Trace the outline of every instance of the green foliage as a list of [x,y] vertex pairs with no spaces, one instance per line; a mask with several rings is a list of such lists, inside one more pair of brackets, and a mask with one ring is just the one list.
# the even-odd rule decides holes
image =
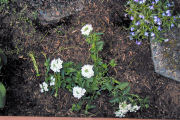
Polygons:
[[143,1],[145,2],[139,1],[137,2],[133,0],[129,0],[126,6],[126,11],[130,19],[132,20],[131,23],[129,30],[131,31],[130,34],[130,40],[132,39],[136,40],[141,41],[144,39],[148,39],[150,36],[154,41],[161,42],[163,41],[167,38],[164,38],[161,34],[166,32],[176,25],[177,21],[180,18],[177,16],[173,16],[173,11],[174,3],[170,3],[169,0],[160,0],[157,2],[153,0],[148,1],[150,0]]
[[[0,82],[0,108],[3,108],[5,104],[6,98],[6,90],[3,84]],[[6,64],[7,64],[7,58],[1,49],[0,50],[0,71],[2,67],[2,66]]]
[[0,4],[7,4],[9,1],[10,0],[0,0]]
[[4,108],[6,99],[6,90],[3,84],[0,82],[0,108]]
[[34,68],[36,72],[36,76],[40,76],[40,75],[39,71],[38,66],[33,53],[29,53],[29,57],[30,56],[34,66]]
[[147,101],[144,101],[144,99],[141,99],[138,95],[130,94],[130,87],[128,82],[121,82],[114,79],[113,77],[107,76],[108,68],[109,67],[115,67],[116,63],[114,59],[113,59],[108,63],[110,64],[103,63],[103,61],[100,55],[99,56],[99,52],[103,50],[103,47],[104,43],[101,39],[101,35],[103,35],[103,33],[92,33],[87,36],[85,36],[86,40],[90,47],[89,52],[90,50],[91,56],[90,62],[93,63],[93,68],[94,74],[92,77],[88,78],[84,77],[81,70],[82,69],[82,65],[80,64],[76,64],[72,62],[63,62],[60,72],[55,72],[51,75],[50,69],[51,63],[50,65],[50,60],[49,58],[47,59],[46,55],[44,55],[46,59],[45,64],[44,64],[46,68],[45,79],[46,83],[50,82],[52,75],[55,79],[55,84],[54,86],[50,86],[50,90],[51,89],[55,91],[55,97],[57,97],[59,88],[63,88],[68,90],[72,93],[74,87],[78,86],[85,89],[86,91],[85,95],[79,99],[80,100],[76,103],[72,104],[72,111],[77,111],[84,110],[85,114],[88,114],[88,111],[96,107],[93,103],[97,98],[101,95],[102,91],[106,91],[108,96],[112,98],[109,102],[115,105],[125,101],[132,103],[134,105],[139,104],[143,108]]

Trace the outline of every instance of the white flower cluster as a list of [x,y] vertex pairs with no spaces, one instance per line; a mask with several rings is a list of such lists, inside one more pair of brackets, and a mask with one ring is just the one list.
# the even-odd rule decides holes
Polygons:
[[82,77],[83,76],[87,78],[92,78],[90,77],[94,76],[93,65],[87,65],[89,64],[85,65],[84,65],[81,70]]
[[42,90],[40,90],[42,94],[43,92],[48,91],[48,84],[45,82],[43,82],[43,83],[39,85],[41,89]]
[[90,24],[86,24],[86,25],[82,27],[81,32],[83,35],[87,35],[88,36],[93,29],[92,25]]
[[77,86],[73,88],[73,95],[74,97],[80,99],[83,95],[84,97],[84,95],[86,91],[86,90],[80,87]]
[[127,104],[126,101],[122,103],[119,103],[119,110],[115,112],[116,117],[120,117],[121,118],[126,116],[124,115],[128,112],[135,112],[140,109],[140,106],[134,105],[136,106],[132,106],[132,104]]
[[60,72],[60,70],[62,67],[62,65],[63,61],[59,58],[57,59],[53,59],[51,62],[50,69],[55,72]]

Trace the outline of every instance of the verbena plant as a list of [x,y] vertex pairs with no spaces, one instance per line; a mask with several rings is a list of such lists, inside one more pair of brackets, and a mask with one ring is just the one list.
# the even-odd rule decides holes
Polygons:
[[174,5],[173,1],[171,4],[168,0],[129,0],[127,3],[126,7],[126,11],[129,18],[132,20],[131,23],[129,30],[130,30],[130,40],[135,39],[137,44],[140,44],[142,40],[147,39],[150,37],[155,41],[158,42],[167,41],[169,40],[163,37],[162,38],[162,34],[166,32],[172,28],[177,25],[177,19],[179,19],[179,17],[177,16],[173,16],[173,9]]
[[[0,108],[3,108],[5,104],[6,98],[6,91],[5,87],[2,83],[1,81],[0,84]],[[6,64],[7,63],[7,59],[5,55],[1,49],[0,50],[0,72],[2,67],[2,66]]]
[[90,46],[90,60],[91,64],[81,65],[83,64],[75,64],[72,62],[63,62],[60,58],[54,59],[50,62],[49,57],[48,59],[44,53],[46,60],[44,64],[46,68],[45,77],[45,82],[39,85],[42,93],[51,90],[55,92],[55,96],[59,95],[58,94],[58,89],[61,88],[67,89],[72,93],[75,98],[79,99],[79,102],[72,105],[72,110],[75,111],[83,110],[88,115],[88,110],[97,107],[93,103],[101,94],[103,90],[107,93],[108,97],[113,98],[109,101],[114,105],[119,104],[119,110],[115,112],[117,117],[124,117],[127,112],[135,112],[141,108],[148,107],[147,99],[142,99],[137,95],[130,93],[130,87],[128,82],[121,82],[117,80],[110,76],[107,76],[108,68],[116,66],[115,60],[111,60],[108,64],[103,62],[102,58],[100,57],[99,52],[102,51],[104,43],[100,38],[103,33],[98,33],[92,32],[92,25],[86,24],[81,30],[82,34],[84,35],[87,42]]

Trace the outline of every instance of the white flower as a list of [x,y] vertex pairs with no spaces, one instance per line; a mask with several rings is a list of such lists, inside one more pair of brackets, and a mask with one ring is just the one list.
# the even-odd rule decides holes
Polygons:
[[50,69],[55,72],[60,72],[60,70],[62,67],[62,65],[63,61],[59,58],[57,59],[53,59],[51,62]]
[[50,86],[56,85],[55,84],[55,79],[52,75],[51,77],[50,80],[51,78]]
[[84,97],[84,95],[86,91],[86,90],[80,87],[77,86],[73,88],[73,95],[74,97],[80,99],[83,95]]
[[39,85],[41,89],[42,90],[40,90],[42,94],[43,92],[48,91],[48,84],[45,82],[43,82],[43,83]]
[[94,76],[93,65],[84,65],[81,70],[82,77],[83,76],[87,78],[92,78],[90,77]]
[[86,24],[86,25],[82,27],[81,32],[83,35],[87,35],[88,36],[93,29],[91,24]]
[[119,104],[119,110],[115,112],[116,117],[125,117],[125,113],[126,114],[129,112],[135,112],[140,109],[140,106],[134,105],[136,106],[132,106],[132,104],[127,104],[125,100],[124,102],[120,103]]
[[140,106],[134,105],[136,106],[133,106],[130,110],[130,112],[135,112],[140,109]]

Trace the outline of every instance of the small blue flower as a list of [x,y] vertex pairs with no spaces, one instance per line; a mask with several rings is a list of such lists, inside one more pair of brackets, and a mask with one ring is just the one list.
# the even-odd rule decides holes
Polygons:
[[139,0],[134,0],[135,2],[139,2]]
[[134,20],[134,17],[132,16],[129,18],[132,20]]
[[154,18],[154,22],[157,23],[158,21],[158,17],[156,16],[152,17]]
[[171,28],[175,26],[174,25],[172,22],[171,27]]
[[140,24],[139,20],[138,23],[137,21],[135,25],[140,25]]
[[162,13],[162,16],[166,16],[165,13]]
[[173,17],[176,22],[176,16],[173,16]]
[[157,23],[159,25],[163,24],[162,23],[161,20],[158,20]]
[[160,30],[162,30],[160,25],[159,27],[158,25],[158,30],[162,31]]
[[156,36],[155,35],[152,31],[151,36],[152,37]]
[[154,0],[152,3],[153,4],[155,4]]
[[148,32],[145,32],[144,35],[147,36],[148,36]]
[[133,37],[135,34],[134,32],[130,32],[130,33]]
[[143,15],[139,15],[140,18],[144,19],[144,16]]
[[141,41],[137,41],[136,39],[136,44],[139,45],[141,45],[142,42]]
[[153,10],[154,8],[154,6],[149,6],[149,9]]
[[170,10],[167,10],[166,12],[167,16],[171,16],[171,14]]
[[130,30],[133,31],[134,29],[134,27],[131,27]]

